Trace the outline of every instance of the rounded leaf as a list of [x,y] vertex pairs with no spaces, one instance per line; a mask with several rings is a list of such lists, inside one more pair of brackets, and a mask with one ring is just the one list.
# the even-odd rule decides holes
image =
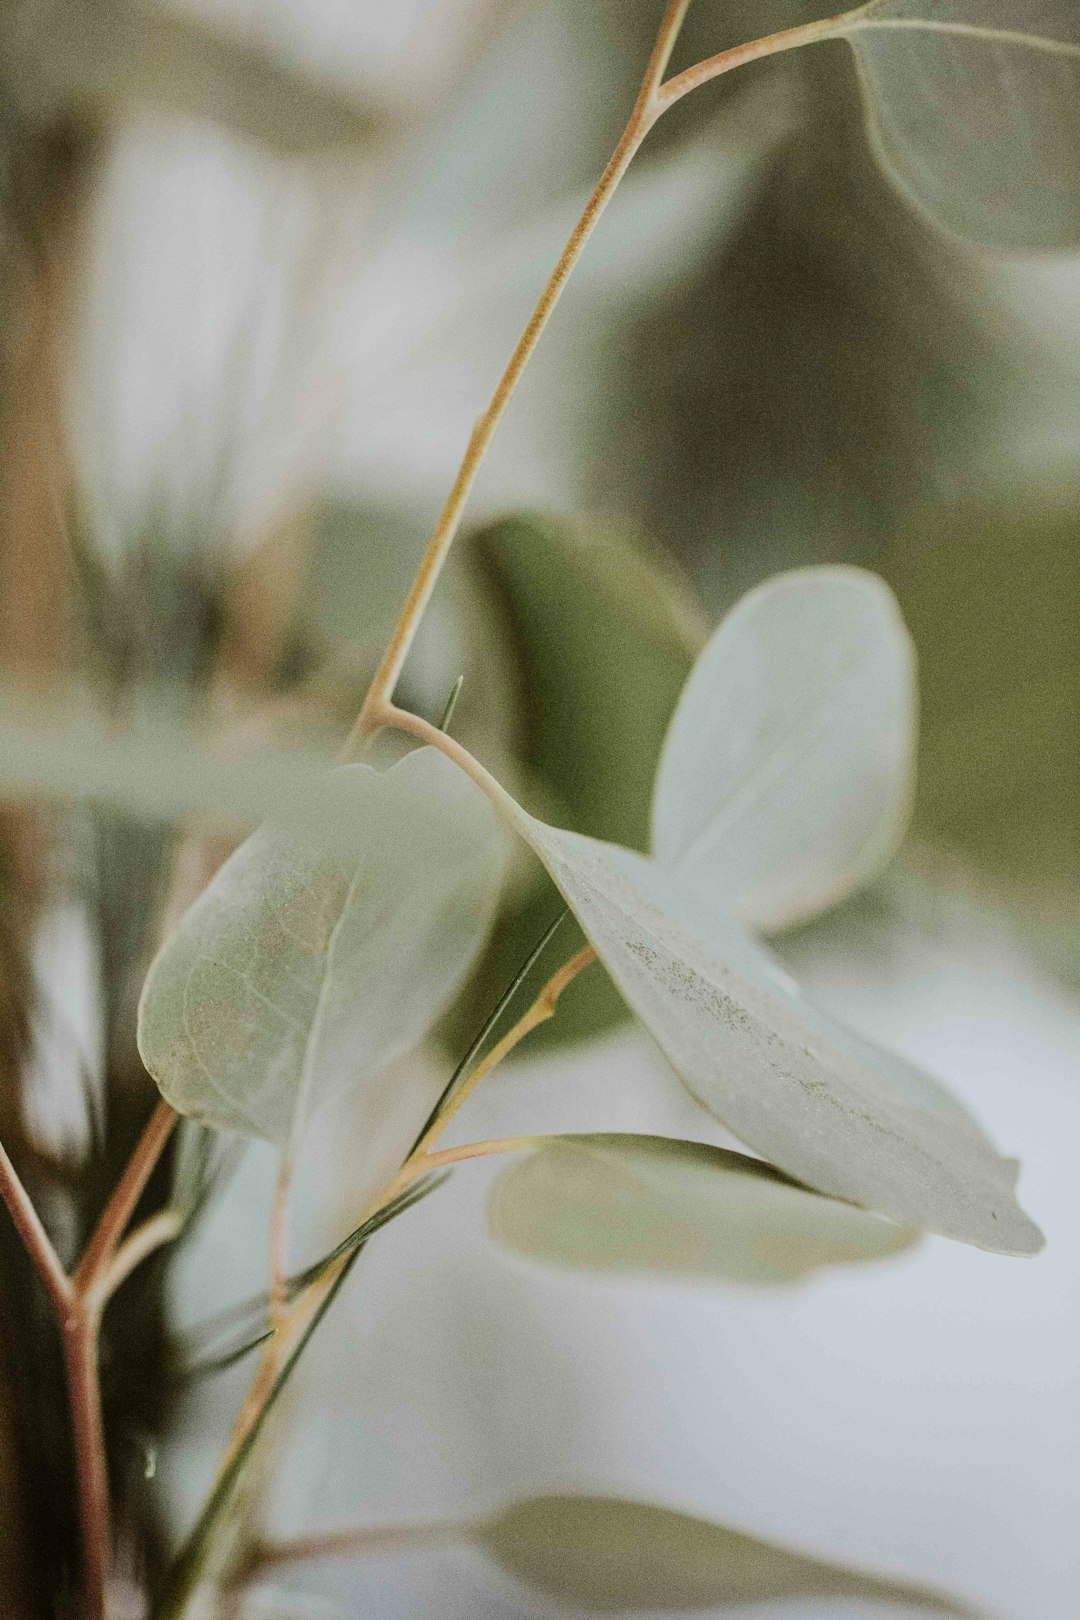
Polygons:
[[362,765],[344,766],[325,779],[325,796],[351,830],[349,857],[332,854],[269,826],[258,829],[225,863],[150,965],[139,1008],[138,1050],[164,1096],[178,1111],[216,1126],[286,1145],[299,1125],[339,1093],[385,1067],[423,1037],[462,983],[487,935],[504,870],[506,841],[484,794],[440,754],[425,747],[383,773]]
[[864,1261],[909,1249],[919,1235],[859,1208],[812,1192],[761,1161],[705,1144],[646,1135],[584,1134],[537,1139],[537,1149],[503,1172],[492,1187],[488,1211],[489,1229],[498,1244],[529,1259],[574,1268],[674,1280],[723,1281],[759,1285],[789,1285],[824,1265]]
[[688,1514],[652,1504],[603,1496],[551,1494],[515,1503],[475,1528],[471,1538],[502,1568],[525,1584],[559,1602],[598,1611],[654,1614],[671,1611],[709,1610],[796,1598],[834,1597],[901,1604],[923,1611],[957,1615],[971,1612],[957,1601],[923,1587],[846,1569]]
[[1061,248],[1080,245],[1080,13],[1072,0],[1031,0],[1019,7],[1014,0],[878,0],[857,10],[845,31],[859,64],[871,134],[883,164],[903,192],[947,230],[986,246],[1015,250]]
[[720,625],[693,669],[668,730],[657,774],[653,818],[653,853],[684,885],[758,930],[775,930],[806,920],[868,880],[893,853],[908,823],[913,791],[916,732],[914,652],[891,592],[877,577],[860,569],[827,566],[784,574],[749,593]]

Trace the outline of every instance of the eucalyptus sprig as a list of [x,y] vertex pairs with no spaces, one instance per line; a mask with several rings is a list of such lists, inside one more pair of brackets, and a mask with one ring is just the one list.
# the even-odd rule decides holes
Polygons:
[[[649,855],[553,826],[529,812],[449,731],[453,697],[439,728],[395,703],[395,690],[496,429],[582,252],[633,159],[661,117],[688,94],[748,62],[836,40],[855,52],[871,130],[887,172],[931,218],[954,234],[1004,247],[1053,246],[1080,241],[1080,20],[1065,3],[1043,3],[1039,32],[1021,30],[1006,0],[879,0],[746,43],[667,73],[690,0],[668,0],[630,119],[469,439],[464,458],[336,770],[321,775],[305,763],[254,776],[161,749],[161,775],[171,812],[268,821],[232,854],[163,942],[146,979],[139,1011],[138,1048],[163,1098],[78,1268],[67,1273],[9,1158],[0,1148],[0,1191],[56,1311],[64,1339],[81,1497],[86,1620],[108,1616],[112,1539],[97,1363],[100,1316],[119,1283],[184,1226],[184,1211],[169,1207],[124,1236],[179,1114],[275,1145],[281,1162],[269,1239],[272,1278],[265,1325],[224,1358],[262,1352],[208,1500],[174,1569],[159,1614],[178,1620],[207,1569],[268,1416],[367,1241],[437,1185],[432,1175],[471,1158],[519,1155],[493,1189],[490,1223],[494,1240],[530,1259],[582,1268],[782,1285],[818,1266],[896,1253],[925,1229],[1005,1254],[1034,1254],[1043,1239],[1014,1198],[1017,1170],[936,1082],[850,1032],[811,1003],[771,960],[759,937],[813,916],[874,875],[897,847],[910,811],[915,729],[914,665],[908,638],[885,586],[855,569],[822,569],[783,576],[748,596],[719,627],[694,664],[658,759]],[[317,1267],[293,1274],[288,1251],[291,1178],[313,1115],[417,1047],[461,990],[489,934],[514,837],[538,855],[588,939],[484,1058],[476,1045],[417,1130],[413,1151]],[[957,1613],[949,1598],[852,1574],[661,1509],[601,1499],[539,1498],[459,1530],[519,1577],[561,1600],[603,1607],[712,1605],[788,1595],[861,1591]],[[481,1083],[556,1006],[567,984],[598,960],[702,1107],[759,1157],[656,1137],[554,1135],[435,1145]],[[63,736],[7,718],[6,786],[100,792],[130,808],[148,808],[145,756],[112,731],[75,761]],[[424,744],[387,771],[357,761],[384,729]],[[252,1537],[227,1583],[291,1556]],[[651,1558],[627,1565],[620,1553],[640,1542]],[[291,1557],[317,1556],[318,1538]]]

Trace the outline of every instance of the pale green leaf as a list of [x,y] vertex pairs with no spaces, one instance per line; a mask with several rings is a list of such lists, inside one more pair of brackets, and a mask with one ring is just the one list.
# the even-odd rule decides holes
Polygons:
[[916,704],[913,649],[892,595],[877,577],[854,568],[819,568],[781,575],[747,595],[721,624],[693,669],[670,725],[657,774],[653,821],[653,852],[680,883],[726,913],[736,911],[749,926],[768,931],[807,920],[872,877],[895,849],[908,822],[914,775]]
[[866,97],[870,129],[885,167],[910,198],[950,231],[991,247],[1020,250],[1074,246],[1080,242],[1080,9],[1069,0],[887,0],[874,0],[852,14],[843,31],[855,51]]
[[39,115],[64,115],[72,106],[108,114],[146,105],[217,122],[235,134],[290,153],[307,153],[369,141],[377,126],[347,88],[305,71],[277,52],[224,27],[217,27],[163,0],[68,0],[53,16],[12,28],[9,43],[25,103]]
[[503,1247],[528,1258],[562,1266],[669,1279],[720,1280],[759,1285],[790,1284],[825,1265],[864,1261],[908,1249],[918,1235],[859,1208],[813,1193],[759,1160],[704,1144],[653,1136],[606,1134],[537,1138],[536,1149],[499,1175],[490,1195],[488,1217],[491,1234]]
[[312,751],[266,751],[250,759],[225,760],[210,753],[191,728],[165,712],[119,724],[77,690],[62,691],[52,699],[9,687],[0,687],[0,800],[18,800],[50,795],[100,803],[138,819],[167,822],[195,818],[207,829],[236,833],[267,819],[320,838],[330,847],[338,847],[339,824],[321,812],[323,758]]
[[512,819],[547,867],[624,996],[692,1092],[750,1148],[812,1188],[876,1210],[902,1224],[918,1226],[1001,1253],[1034,1253],[1042,1236],[1013,1199],[1017,1165],[1000,1157],[972,1120],[935,1085],[896,1060],[866,1061],[874,1049],[853,1037],[838,1041],[836,1026],[810,1005],[747,939],[718,914],[706,946],[687,914],[688,898],[657,862],[612,845],[548,827],[517,808]]
[[797,1598],[835,1598],[900,1604],[923,1611],[957,1615],[972,1612],[963,1604],[925,1587],[846,1569],[685,1513],[652,1504],[602,1496],[551,1494],[515,1503],[474,1528],[470,1538],[511,1576],[556,1601],[597,1611],[654,1614],[671,1611],[710,1610]]
[[322,782],[328,806],[348,815],[355,830],[350,858],[329,857],[301,840],[264,826],[251,836],[225,864],[162,948],[148,974],[139,1008],[138,1049],[163,1094],[178,1111],[220,1127],[287,1145],[295,1129],[338,1093],[380,1070],[422,1038],[461,984],[483,943],[498,895],[507,851],[493,812],[479,790],[435,751],[422,748],[383,774],[361,765],[344,766]]

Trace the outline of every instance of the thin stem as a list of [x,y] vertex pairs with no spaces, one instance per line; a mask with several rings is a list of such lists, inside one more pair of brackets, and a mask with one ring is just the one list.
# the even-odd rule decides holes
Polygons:
[[401,730],[438,749],[462,769],[496,806],[500,806],[513,816],[519,813],[516,803],[511,796],[474,756],[452,737],[421,717],[410,713],[392,704],[384,704],[377,712],[377,725]]
[[73,1298],[72,1285],[65,1272],[33,1204],[2,1143],[0,1143],[0,1193],[20,1238],[37,1271],[55,1309],[62,1319],[69,1309]]
[[[396,1176],[389,1182],[365,1213],[364,1220],[371,1219],[434,1167],[485,1153],[514,1150],[510,1145],[473,1144],[469,1149],[452,1149],[447,1157],[427,1154],[427,1147],[438,1138],[445,1124],[488,1073],[537,1025],[553,1015],[562,991],[596,956],[591,947],[584,948],[558,970],[525,1014],[470,1076],[445,1109],[427,1129]],[[279,1370],[293,1345],[352,1256],[345,1253],[290,1302],[286,1285],[280,1314],[271,1321],[277,1332],[269,1339],[235,1421],[218,1474],[219,1480],[227,1476],[261,1419],[261,1413],[274,1388]],[[458,745],[431,726],[431,731],[456,749]],[[514,1139],[514,1148],[529,1145],[529,1139]]]
[[288,1255],[289,1211],[293,1172],[292,1156],[283,1155],[280,1162],[273,1199],[270,1228],[270,1319],[272,1327],[280,1328],[287,1312],[289,1295],[288,1281],[289,1273]]
[[77,1293],[87,1293],[108,1265],[134,1213],[142,1194],[179,1117],[169,1104],[162,1099],[158,1103],[103,1213],[72,1278]]
[[728,49],[687,69],[661,85],[657,93],[657,116],[694,89],[732,70],[755,60],[781,53],[832,37],[838,37],[850,19],[850,13],[843,13],[778,32],[760,39]]
[[184,1226],[184,1213],[176,1209],[164,1209],[151,1217],[134,1231],[116,1250],[111,1260],[85,1296],[101,1310],[121,1285],[144,1260],[178,1236]]
[[509,1138],[480,1140],[452,1148],[443,1149],[425,1156],[424,1171],[440,1167],[448,1167],[482,1157],[524,1151],[536,1146],[538,1138],[522,1136]]
[[691,0],[668,0],[642,84],[628,123],[600,179],[557,262],[487,406],[475,424],[460,467],[415,578],[395,630],[345,746],[346,757],[357,753],[380,725],[421,620],[457,531],[481,462],[532,353],[585,246],[630,163],[663,108],[657,91]]
[[279,1542],[256,1542],[250,1549],[236,1575],[236,1580],[242,1584],[270,1569],[333,1558],[394,1556],[399,1553],[436,1546],[459,1538],[473,1527],[468,1523],[440,1523],[351,1529],[314,1533]]
[[71,1412],[79,1513],[83,1556],[83,1595],[87,1620],[106,1620],[106,1602],[111,1559],[111,1517],[98,1362],[98,1312],[88,1301],[78,1300],[61,1324],[65,1366]]
[[448,1124],[480,1084],[518,1045],[534,1029],[554,1016],[562,993],[578,974],[597,959],[593,946],[585,946],[557,970],[522,1017],[492,1049],[465,1080],[430,1127],[418,1150],[428,1161],[424,1168],[431,1168],[430,1147],[442,1134]]

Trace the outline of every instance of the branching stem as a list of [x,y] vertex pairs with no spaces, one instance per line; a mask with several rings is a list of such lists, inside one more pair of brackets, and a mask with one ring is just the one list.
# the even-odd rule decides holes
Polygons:
[[690,91],[746,63],[839,35],[848,14],[822,19],[738,46],[707,59],[664,82],[664,76],[691,0],[668,0],[642,84],[626,127],[549,278],[487,406],[474,425],[462,462],[418,569],[394,631],[342,752],[345,758],[355,757],[386,721],[396,684],[458,529],[479,468],[514,391],[583,250],[639,148],[660,116]]
[[0,1142],[0,1192],[17,1232],[36,1269],[58,1315],[62,1318],[69,1309],[73,1298],[72,1285],[47,1234],[34,1206],[5,1149]]
[[691,0],[669,0],[632,114],[612,155],[539,298],[488,405],[475,424],[463,460],[412,585],[397,626],[379,666],[345,749],[348,756],[356,753],[380,726],[380,715],[390,699],[456,533],[483,457],[532,353],[585,246],[633,158],[662,109],[656,94]]
[[72,1278],[77,1291],[85,1291],[107,1266],[134,1213],[140,1198],[178,1120],[176,1112],[162,1099],[158,1103],[103,1213]]
[[[521,377],[584,248],[640,146],[659,117],[689,91],[749,61],[833,36],[844,18],[832,18],[782,32],[723,53],[663,82],[690,0],[667,0],[658,32],[630,118],[527,323],[486,409],[475,422],[463,459],[412,584],[397,623],[341,755],[356,758],[376,732],[391,725],[446,753],[496,804],[516,814],[517,807],[505,790],[471,754],[438,728],[393,704],[395,687],[456,535],[483,458]],[[529,1138],[493,1140],[430,1153],[428,1149],[482,1079],[535,1027],[553,1014],[561,991],[596,955],[588,946],[557,972],[526,1014],[477,1067],[431,1126],[395,1178],[384,1189],[367,1215],[374,1215],[432,1168],[490,1154],[528,1148]],[[277,1304],[274,1337],[270,1340],[235,1424],[218,1477],[221,1481],[256,1425],[274,1384],[273,1371],[304,1334],[353,1257],[345,1255],[326,1270],[289,1304]]]
[[112,1539],[109,1490],[99,1376],[99,1336],[102,1311],[114,1291],[142,1259],[177,1233],[180,1218],[173,1212],[163,1212],[133,1234],[125,1245],[120,1242],[178,1116],[162,1101],[155,1110],[74,1272],[68,1276],[5,1149],[0,1143],[0,1194],[53,1305],[61,1338],[71,1417],[83,1565],[83,1594],[86,1620],[106,1620]]

